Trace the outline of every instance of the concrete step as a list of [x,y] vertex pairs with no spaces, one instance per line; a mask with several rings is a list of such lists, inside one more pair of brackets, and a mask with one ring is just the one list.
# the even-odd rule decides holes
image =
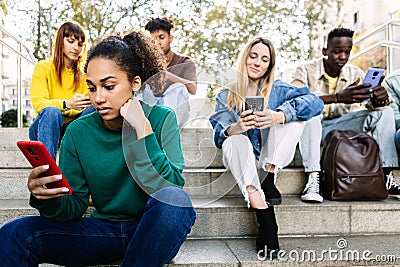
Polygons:
[[[301,235],[318,236],[332,235],[337,236],[344,235],[383,234],[400,234],[400,201],[392,198],[382,201],[356,201],[352,202],[326,201],[320,204],[309,204],[301,202],[299,197],[283,197],[283,204],[275,207],[280,236],[297,236]],[[197,219],[189,238],[196,239],[235,238],[254,237],[258,231],[254,212],[246,207],[242,198],[234,197],[226,197],[219,199],[193,199],[197,214]],[[27,199],[22,200],[0,200],[0,225],[22,216],[37,214],[37,211],[29,207]]]
[[16,142],[20,140],[29,140],[29,128],[0,128],[0,169],[11,168],[29,168],[30,166],[29,162],[25,159],[23,155],[17,147]]
[[12,220],[26,216],[35,215],[39,215],[38,210],[34,209],[29,206],[29,200],[27,199],[1,199],[0,202],[0,226]]
[[[221,156],[221,151],[213,145],[212,136],[212,129],[208,128],[201,129],[193,128],[184,128],[181,132],[181,138],[186,167],[191,168],[218,167],[223,167]],[[29,162],[24,157],[15,144],[19,140],[29,140],[28,128],[0,128],[0,168],[26,168],[30,167]]]
[[278,258],[271,261],[258,256],[255,247],[255,239],[227,239],[205,240],[187,240],[183,245],[177,255],[168,266],[186,266],[190,267],[205,266],[209,267],[244,266],[248,267],[275,266],[289,267],[296,266],[394,266],[400,266],[400,236],[396,235],[390,236],[385,235],[381,236],[355,236],[333,237],[300,237],[280,238],[281,251]]
[[[184,157],[186,168],[224,168],[222,161],[222,151],[214,146],[183,146],[182,149]],[[26,168],[30,167],[29,162],[25,159],[23,155],[16,145],[15,143],[14,146],[7,146],[9,147],[1,146],[0,149],[0,168]],[[302,166],[300,153],[296,152],[294,160],[287,166],[291,167],[295,167]]]
[[184,157],[186,168],[224,168],[222,161],[222,151],[214,146],[203,146],[183,146],[182,149]]
[[[185,159],[186,167],[191,168],[224,168],[222,161],[222,151],[215,147],[213,140],[213,130],[210,128],[183,128],[181,134],[181,141],[184,155]],[[291,167],[302,166],[302,160],[301,155],[298,149],[297,150],[293,161],[287,166]]]
[[[183,174],[186,180],[185,189],[191,197],[198,198],[212,198],[216,199],[228,196],[243,196],[230,172],[225,169],[218,168],[198,169],[185,168]],[[3,190],[0,191],[0,199],[22,199],[30,197],[26,187],[27,177],[31,169],[0,169],[0,186]],[[304,188],[307,178],[302,168],[286,168],[281,171],[278,176],[276,185],[283,196],[299,196]],[[396,180],[400,181],[400,171],[396,170],[393,173]]]
[[[213,141],[213,132],[211,128],[183,128],[181,132],[181,140],[184,157],[187,168],[224,168],[222,161],[222,155],[221,150],[215,147]],[[28,128],[0,128],[0,168],[27,168],[30,166],[28,161],[23,156],[15,144],[19,140],[29,140],[28,133]],[[297,152],[293,161],[289,166],[293,167],[302,165],[300,153]]]
[[[322,204],[311,204],[301,202],[299,197],[284,197],[281,205],[275,207],[276,214],[279,227],[279,234],[285,236],[310,235],[351,235],[374,234],[393,234],[400,233],[400,200],[389,198],[383,201],[359,201],[349,202],[329,201],[325,200]],[[254,212],[246,208],[242,198],[230,198],[226,197],[218,200],[192,199],[197,208],[198,219],[191,235],[194,238],[230,238],[255,236],[256,232],[256,225]]]
[[[272,261],[263,259],[258,257],[255,248],[255,239],[204,240],[187,240],[182,247],[178,254],[169,266],[261,266],[367,266],[393,266],[399,264],[399,254],[400,245],[399,236],[346,236],[345,238],[331,237],[312,237],[280,238],[280,244],[282,251],[277,259]],[[370,256],[362,259],[364,253]],[[335,251],[329,255],[328,251]]]
[[[195,146],[203,142],[208,142],[209,139],[212,143],[213,137],[213,132],[212,128],[181,128],[182,145]],[[7,146],[14,146],[16,141],[22,139],[29,139],[29,128],[0,128],[0,138],[2,145]]]
[[[183,175],[186,180],[185,189],[189,194],[190,196],[198,198],[220,198],[226,196],[241,196],[241,193],[230,172],[225,169],[192,169],[188,168],[183,171]],[[3,190],[0,191],[0,199],[22,199],[30,197],[26,186],[27,178],[31,168],[27,168],[25,169],[0,169],[0,186]],[[283,195],[299,195],[303,189],[306,182],[303,170],[299,168],[287,168],[278,174],[277,185],[278,188]]]
[[9,147],[0,146],[0,168],[13,168],[11,169],[20,168],[28,168],[31,166],[27,160],[25,158],[22,153],[14,143],[14,147],[9,146]]
[[0,169],[0,201],[3,199],[25,199],[29,198],[29,192],[27,186],[27,178],[31,170],[31,168],[27,169]]
[[[174,259],[163,267],[267,267],[271,266],[288,267],[298,266],[303,267],[311,267],[315,266],[320,267],[377,266],[400,266],[400,235],[368,235],[366,236],[317,237],[300,237],[280,238],[280,251],[277,258],[272,260],[268,258],[265,259],[257,254],[254,239],[229,239],[197,240],[189,239],[185,241],[180,250]],[[40,264],[40,267],[51,267],[57,265],[47,264]],[[116,267],[119,265],[100,265],[103,267]]]
[[27,128],[0,128],[0,137],[1,147],[12,147],[16,146],[16,142],[19,140],[28,140],[29,138],[29,129]]
[[[242,195],[231,173],[223,168],[213,168],[203,169],[193,168],[195,169],[186,168],[183,173],[187,181],[185,185],[185,189],[192,197],[201,198],[199,197],[213,198],[227,196],[240,196]],[[300,195],[306,183],[306,177],[302,168],[285,168],[278,175],[276,186],[283,195]]]
[[[183,146],[182,148],[185,161],[186,167],[191,168],[223,168],[222,157],[221,150],[213,146]],[[0,147],[0,168],[26,168],[30,167],[30,165],[16,145],[16,140],[14,143],[5,145],[3,143]],[[25,138],[24,140],[29,140]]]

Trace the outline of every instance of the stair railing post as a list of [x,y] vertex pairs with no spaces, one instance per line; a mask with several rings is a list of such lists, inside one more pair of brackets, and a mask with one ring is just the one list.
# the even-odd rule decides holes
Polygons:
[[[386,69],[387,75],[391,73],[392,66],[391,65],[391,59],[390,61],[392,49],[390,46],[387,46],[386,49],[386,65],[387,71]],[[392,40],[391,37],[391,24],[388,24],[386,27],[386,37],[389,42]]]
[[22,44],[19,40],[18,45],[18,50],[20,54],[18,55],[17,56],[17,101],[18,105],[17,112],[17,124],[18,128],[22,128],[23,126],[23,114],[22,109],[23,105],[22,100],[22,67],[21,60],[22,60],[20,55],[22,54]]

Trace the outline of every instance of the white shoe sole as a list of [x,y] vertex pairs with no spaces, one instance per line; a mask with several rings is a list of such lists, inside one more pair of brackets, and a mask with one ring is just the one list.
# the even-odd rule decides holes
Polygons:
[[388,196],[392,198],[396,198],[396,199],[400,200],[400,195],[395,195],[389,194]]
[[301,196],[301,200],[307,202],[315,202],[322,203],[323,201],[323,197],[320,195],[316,193],[308,193],[310,194],[303,195]]

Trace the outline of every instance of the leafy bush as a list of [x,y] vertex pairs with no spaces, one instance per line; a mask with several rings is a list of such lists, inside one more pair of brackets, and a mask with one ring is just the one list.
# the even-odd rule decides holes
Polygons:
[[[18,125],[17,115],[17,111],[16,109],[13,109],[3,112],[0,117],[1,126],[4,127],[17,127]],[[23,126],[28,126],[27,123],[28,125],[27,119],[25,113],[23,116]]]

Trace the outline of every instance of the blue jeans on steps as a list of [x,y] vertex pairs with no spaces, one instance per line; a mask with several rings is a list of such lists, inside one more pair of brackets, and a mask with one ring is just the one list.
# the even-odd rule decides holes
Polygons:
[[[175,187],[167,187],[152,194],[147,203],[142,217],[139,221],[115,222],[100,220],[84,216],[81,220],[68,222],[61,222],[38,216],[32,216],[18,219],[8,223],[0,228],[0,265],[10,267],[38,266],[39,263],[50,263],[65,266],[81,266],[107,264],[117,261],[121,261],[121,266],[138,267],[160,267],[172,260],[190,232],[196,218],[196,214],[189,197],[182,189]],[[173,204],[167,204],[159,200],[167,198],[173,199]]]

